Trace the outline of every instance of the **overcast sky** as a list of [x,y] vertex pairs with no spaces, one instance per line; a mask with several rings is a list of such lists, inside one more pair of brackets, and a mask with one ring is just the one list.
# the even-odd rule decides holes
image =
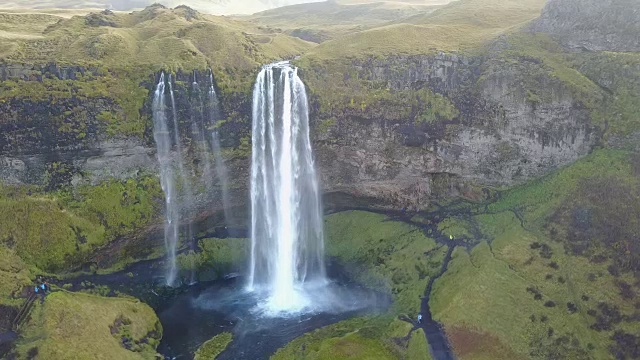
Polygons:
[[314,2],[319,0],[0,0],[0,8],[98,8],[112,8],[115,10],[129,10],[142,7],[154,3],[161,3],[167,6],[173,7],[184,4],[203,12],[222,15],[237,14],[249,14],[277,7],[299,3]]

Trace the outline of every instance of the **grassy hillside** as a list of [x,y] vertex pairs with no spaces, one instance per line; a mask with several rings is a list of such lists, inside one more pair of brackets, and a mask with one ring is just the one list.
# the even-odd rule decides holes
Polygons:
[[397,1],[378,2],[372,1],[342,1],[338,2],[324,2],[295,5],[258,13],[246,18],[240,18],[250,22],[276,29],[309,41],[321,42],[348,34],[379,26],[389,22],[420,14],[427,14],[437,9],[444,2],[432,1],[401,2]]
[[37,302],[30,316],[30,320],[23,326],[22,335],[17,345],[17,353],[23,358],[70,359],[156,359],[155,349],[162,335],[162,327],[153,310],[148,306],[134,299],[124,298],[107,298],[81,293],[56,292],[48,296],[42,306]]
[[637,204],[640,188],[636,169],[637,155],[616,151],[600,151],[547,177],[507,192],[496,202],[478,211],[472,221],[479,225],[489,242],[482,242],[469,252],[457,248],[446,273],[436,281],[430,305],[435,318],[443,323],[457,355],[462,359],[500,359],[535,358],[601,359],[624,353],[625,358],[634,358],[638,326],[636,293],[639,289],[637,259],[640,254],[636,236],[640,228],[636,219],[640,214]]
[[389,23],[385,25],[366,30],[324,43],[308,52],[305,58],[318,61],[333,59],[402,54],[420,54],[431,53],[437,50],[446,51],[457,51],[471,49],[538,16],[545,2],[544,0],[460,0],[451,3],[431,13],[421,14]]
[[[83,186],[73,191],[62,190],[55,193],[45,193],[36,189],[2,186],[0,190],[0,244],[11,248],[27,263],[45,271],[56,271],[67,270],[82,263],[92,251],[124,235],[130,235],[135,231],[154,221],[160,205],[158,200],[161,196],[159,183],[156,179],[147,177],[136,181],[132,179],[124,182],[116,181],[106,182],[97,186]],[[11,263],[18,263],[12,259]]]
[[109,69],[138,69],[147,72],[162,69],[204,69],[211,67],[218,78],[219,86],[225,90],[249,87],[255,68],[264,63],[297,55],[308,49],[310,45],[299,39],[276,33],[265,32],[253,26],[227,18],[201,14],[187,7],[169,9],[159,6],[152,6],[144,10],[128,14],[107,12],[95,13],[85,16],[77,16],[67,19],[49,15],[1,14],[7,21],[0,25],[0,50],[0,59],[10,62],[45,63],[55,59],[56,63],[103,67]]

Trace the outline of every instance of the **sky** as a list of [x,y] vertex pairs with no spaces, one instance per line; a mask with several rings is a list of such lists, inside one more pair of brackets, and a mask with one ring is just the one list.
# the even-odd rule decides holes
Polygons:
[[173,7],[180,5],[186,5],[203,12],[220,15],[243,14],[249,14],[273,8],[300,3],[314,2],[319,0],[0,0],[0,8],[16,8],[29,9],[58,8],[111,8],[115,10],[129,10],[146,6],[155,3],[160,3],[166,6]]

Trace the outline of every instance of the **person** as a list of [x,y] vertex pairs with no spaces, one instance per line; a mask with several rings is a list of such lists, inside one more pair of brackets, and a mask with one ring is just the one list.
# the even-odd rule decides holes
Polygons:
[[422,314],[418,314],[417,321],[418,319],[418,323],[421,323],[422,321]]
[[36,294],[36,295],[40,296],[40,303],[43,304],[44,302],[45,295],[44,284],[40,284],[42,285],[36,285],[34,289]]

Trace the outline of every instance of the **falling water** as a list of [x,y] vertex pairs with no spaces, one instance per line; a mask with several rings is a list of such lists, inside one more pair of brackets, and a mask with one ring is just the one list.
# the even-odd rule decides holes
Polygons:
[[157,155],[160,167],[160,174],[161,186],[165,194],[166,206],[165,229],[164,237],[165,241],[165,246],[169,262],[166,277],[167,284],[172,285],[175,279],[177,273],[176,260],[176,249],[179,237],[179,228],[180,208],[177,197],[176,189],[174,181],[175,177],[172,161],[171,154],[172,143],[165,110],[166,109],[165,96],[165,78],[163,72],[157,85],[152,106],[153,110],[154,137],[157,148]]
[[196,109],[192,105],[191,117],[192,133],[198,144],[199,148],[197,155],[202,166],[201,180],[208,192],[210,189],[212,173],[211,168],[212,160],[207,140],[206,141],[207,125],[205,122],[205,105],[201,95],[200,87],[197,81],[197,75],[195,70],[193,74],[192,90],[198,101]]
[[[222,194],[223,209],[225,218],[225,224],[228,226],[233,226],[233,217],[231,213],[230,198],[228,184],[229,184],[228,171],[222,153],[218,131],[216,130],[212,132],[212,147],[214,158],[216,175],[218,179]],[[220,117],[219,103],[215,89],[212,70],[210,72],[210,85],[208,93],[210,112],[210,123],[215,124]]]
[[252,208],[251,225],[251,260],[248,285],[250,290],[264,290],[268,291],[267,310],[274,313],[300,311],[311,304],[305,294],[305,285],[315,280],[325,283],[323,229],[319,193],[309,136],[308,107],[304,84],[297,75],[297,69],[285,62],[264,66],[258,76],[253,95],[252,161],[251,176],[251,204]]

